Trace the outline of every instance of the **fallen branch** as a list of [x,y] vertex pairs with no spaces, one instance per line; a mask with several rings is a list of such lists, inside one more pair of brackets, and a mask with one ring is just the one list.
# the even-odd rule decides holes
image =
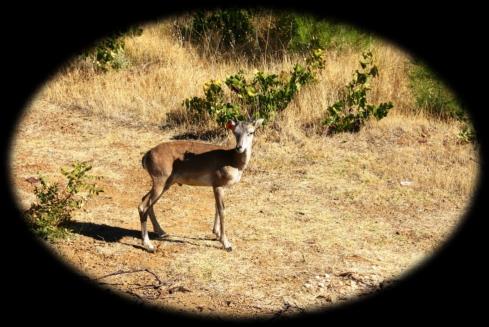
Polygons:
[[135,273],[142,272],[146,272],[154,276],[156,280],[157,280],[159,284],[157,285],[162,285],[164,284],[161,280],[158,275],[148,269],[136,269],[138,270],[119,271],[105,275],[95,279],[96,280],[98,280],[103,279],[108,277],[117,275]]
[[169,294],[172,294],[176,292],[190,292],[192,291],[182,286],[176,286],[174,287],[173,287],[169,289],[168,290]]
[[[129,285],[135,285],[139,286],[133,289],[152,288],[158,290],[158,294],[155,298],[145,297],[146,299],[155,300],[161,296],[161,287],[166,284],[161,280],[157,274],[148,269],[134,269],[132,270],[122,271],[122,270],[102,276],[95,279],[97,281],[109,277],[118,275],[129,274],[133,273],[146,272],[150,274],[157,280],[158,284],[154,285],[154,284],[149,285],[133,284]],[[137,297],[138,299],[143,300],[141,296],[135,293],[130,290],[124,292]],[[113,283],[99,282],[100,284],[107,285],[123,285],[118,283]]]

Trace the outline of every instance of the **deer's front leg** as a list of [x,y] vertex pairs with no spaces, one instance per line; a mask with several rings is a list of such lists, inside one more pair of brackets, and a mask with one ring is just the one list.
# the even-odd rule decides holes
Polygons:
[[220,240],[223,245],[225,250],[227,251],[231,251],[232,250],[232,246],[230,242],[228,240],[225,232],[224,219],[224,215],[223,188],[221,187],[214,187],[214,193],[219,216],[220,228]]

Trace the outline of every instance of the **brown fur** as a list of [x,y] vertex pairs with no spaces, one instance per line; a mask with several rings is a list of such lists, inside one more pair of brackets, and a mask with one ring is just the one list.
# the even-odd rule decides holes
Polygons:
[[216,216],[213,230],[224,246],[225,250],[231,250],[231,245],[227,239],[224,227],[224,214],[223,187],[230,186],[239,182],[246,166],[250,159],[253,136],[255,129],[262,124],[263,119],[251,123],[247,123],[230,121],[226,126],[233,131],[236,138],[236,147],[231,149],[216,145],[206,143],[187,141],[164,142],[156,146],[144,154],[141,165],[147,170],[153,181],[152,189],[143,197],[139,209],[141,223],[143,243],[147,250],[155,251],[148,237],[146,221],[149,214],[156,233],[162,235],[166,234],[158,223],[153,209],[154,205],[166,190],[176,183],[197,186],[212,186],[216,202]]

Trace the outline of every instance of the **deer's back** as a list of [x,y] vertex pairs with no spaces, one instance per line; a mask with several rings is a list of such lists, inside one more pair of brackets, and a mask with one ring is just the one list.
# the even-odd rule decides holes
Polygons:
[[217,169],[219,165],[227,164],[226,154],[227,150],[225,147],[217,145],[200,142],[186,141],[176,141],[174,142],[164,142],[151,149],[148,154],[149,160],[147,160],[146,167],[151,175],[156,176],[161,175],[166,176],[175,175],[175,177],[182,176],[192,178],[196,176],[201,176],[208,171]]

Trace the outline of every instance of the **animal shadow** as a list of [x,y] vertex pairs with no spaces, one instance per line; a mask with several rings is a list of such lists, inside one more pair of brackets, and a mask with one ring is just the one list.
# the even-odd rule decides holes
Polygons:
[[[67,227],[77,234],[86,236],[94,239],[112,243],[118,242],[118,243],[130,245],[137,248],[143,249],[143,247],[139,245],[133,245],[121,242],[124,237],[141,238],[141,231],[115,226],[111,226],[104,224],[99,224],[88,222],[71,221],[71,222],[65,225]],[[160,238],[155,232],[148,232],[151,239],[157,241],[176,243],[188,244],[196,246],[216,247],[216,248],[220,247],[219,245],[213,246],[204,242],[206,241],[214,241],[216,238],[208,237],[188,237],[184,236],[166,237]]]

